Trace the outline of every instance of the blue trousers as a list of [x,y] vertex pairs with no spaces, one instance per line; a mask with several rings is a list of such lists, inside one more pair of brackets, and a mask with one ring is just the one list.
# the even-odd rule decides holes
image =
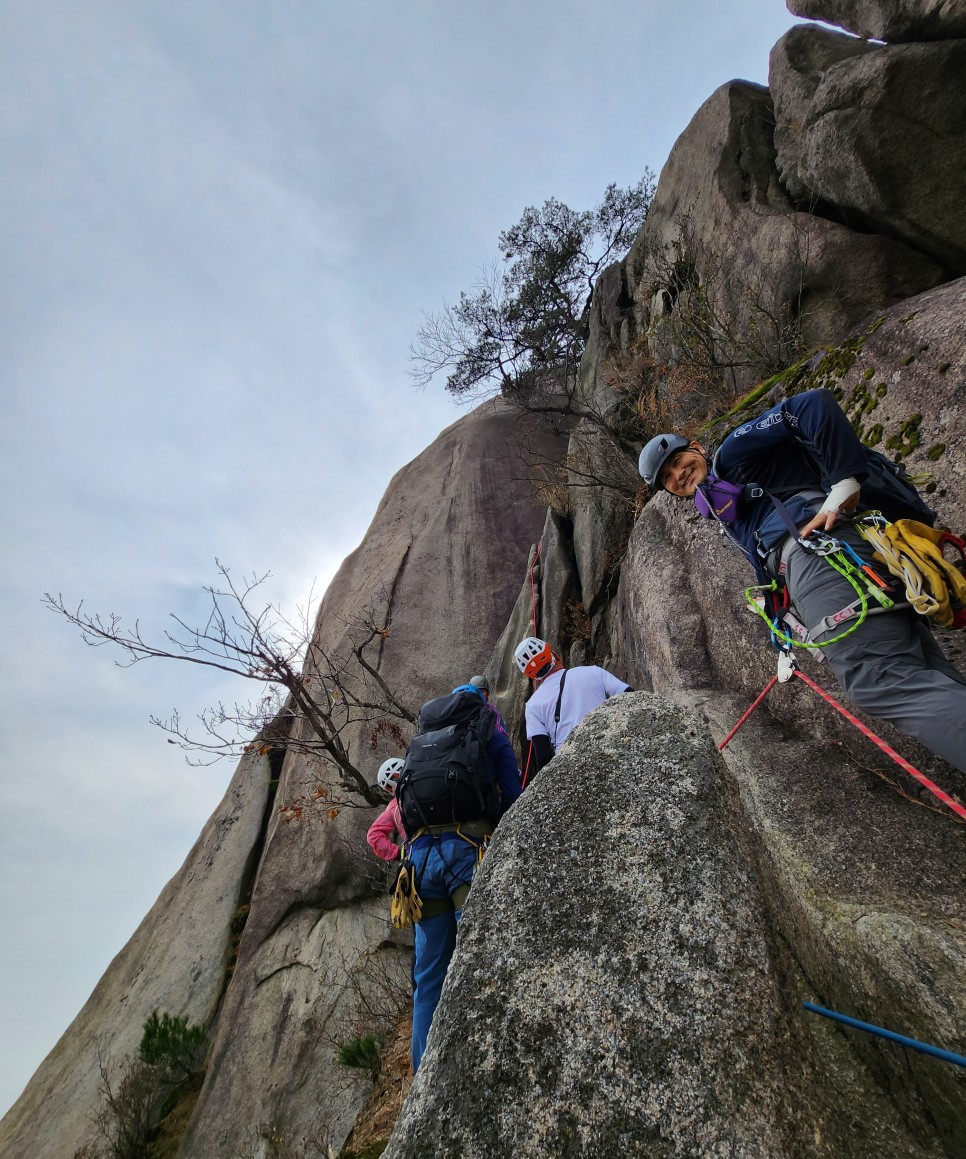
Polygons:
[[[412,1046],[412,1059],[414,1072],[418,1069],[455,945],[461,910],[453,907],[449,911],[426,918],[415,925],[415,981]],[[423,835],[412,842],[409,848],[409,857],[416,869],[418,891],[423,901],[447,899],[461,886],[470,884],[478,862],[477,847],[454,833],[444,833],[435,836]]]

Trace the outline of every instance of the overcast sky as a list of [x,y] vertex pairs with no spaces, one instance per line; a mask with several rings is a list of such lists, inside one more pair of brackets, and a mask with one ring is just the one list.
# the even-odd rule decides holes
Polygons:
[[0,874],[0,1114],[12,1103],[183,859],[228,783],[230,766],[192,769],[146,718],[178,708],[188,717],[235,690],[199,670],[159,663],[118,670],[106,649],[90,649],[39,601],[45,591],[160,629],[169,610],[191,618],[218,558],[239,573],[272,571],[268,594],[290,608],[324,585],[361,538],[390,476],[460,414],[440,386],[416,393],[408,381],[408,351],[422,314],[457,296],[496,253],[497,234],[551,195],[579,210],[593,206],[611,180],[625,186],[662,165],[676,137],[716,86],[736,76],[765,83],[769,48],[793,21],[781,0],[530,0],[6,0],[0,7],[0,380],[3,406],[2,747]]

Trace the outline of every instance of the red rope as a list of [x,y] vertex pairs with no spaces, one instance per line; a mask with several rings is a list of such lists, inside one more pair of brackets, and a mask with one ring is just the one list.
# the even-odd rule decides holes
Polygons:
[[[958,816],[966,820],[966,809],[947,794],[937,785],[908,762],[803,672],[795,667],[793,674],[801,679],[904,770],[918,781]],[[777,676],[773,676],[759,696],[718,746],[719,751],[723,750],[742,726],[761,703],[777,682]]]
[[903,758],[811,679],[796,668],[794,673],[856,727],[904,770],[912,776],[956,814],[966,821],[966,809],[954,800],[937,785]]
[[533,635],[536,636],[537,632],[536,607],[536,598],[534,578],[534,570],[539,559],[542,542],[542,539],[537,545],[529,570],[529,578],[531,590],[531,620]]
[[533,746],[532,741],[528,743],[527,759],[521,782],[521,787],[522,789],[526,788],[528,779],[532,755]]
[[777,676],[773,676],[761,693],[724,739],[718,746],[719,751],[723,750],[742,726],[771,690],[777,682]]

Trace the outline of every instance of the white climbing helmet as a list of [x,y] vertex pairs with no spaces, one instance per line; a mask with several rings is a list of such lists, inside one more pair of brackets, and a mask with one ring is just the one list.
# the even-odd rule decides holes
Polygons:
[[377,779],[378,785],[390,796],[394,796],[396,785],[404,766],[404,761],[399,758],[389,758],[378,769]]
[[556,662],[556,658],[550,646],[544,641],[535,637],[527,637],[520,642],[515,649],[514,656],[515,663],[524,676],[530,679],[538,678],[548,666],[552,666]]

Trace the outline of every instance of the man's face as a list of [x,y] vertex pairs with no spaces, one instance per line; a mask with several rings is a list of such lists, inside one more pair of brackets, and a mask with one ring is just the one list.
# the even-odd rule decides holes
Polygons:
[[675,496],[687,498],[694,496],[698,486],[706,480],[708,475],[708,465],[699,444],[692,442],[688,447],[673,454],[662,467],[658,480],[659,486]]

